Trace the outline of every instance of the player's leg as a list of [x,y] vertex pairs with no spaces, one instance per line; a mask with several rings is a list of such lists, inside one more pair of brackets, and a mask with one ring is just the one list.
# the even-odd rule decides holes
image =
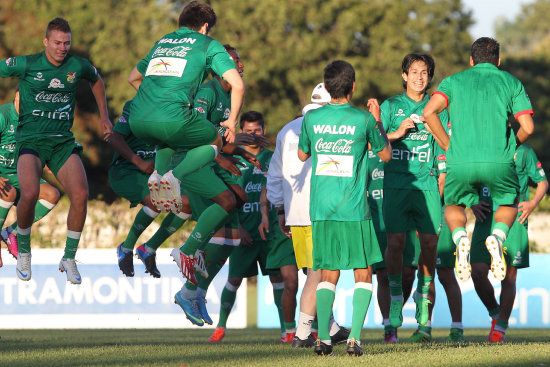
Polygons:
[[[5,177],[0,177],[3,182],[3,186],[0,190],[0,217],[1,227],[4,223],[10,209],[13,205],[17,197],[17,192],[15,187],[9,182],[9,178]],[[9,252],[16,258],[18,253],[17,248],[17,240],[13,241],[14,246],[11,246],[12,242],[9,237],[11,233],[7,230],[12,227],[7,227],[2,230],[2,234],[1,237],[2,241],[6,243]],[[0,256],[0,267],[2,263]],[[15,237],[12,235],[12,239]]]
[[291,343],[295,337],[296,331],[295,313],[297,304],[296,297],[298,290],[298,270],[296,265],[284,265],[280,269],[284,284],[284,288],[282,296],[282,304],[286,336],[286,340],[284,341]]
[[451,267],[437,268],[438,278],[444,289],[446,294],[452,321],[450,334],[446,341],[453,342],[463,342],[462,309],[462,296],[461,291],[453,271]]
[[361,332],[372,296],[372,266],[368,266],[367,268],[361,269],[354,269],[355,287],[353,297],[353,302],[352,327],[350,332],[347,350],[347,354],[359,356],[363,354],[360,339]]
[[331,270],[321,269],[321,280],[318,285],[316,293],[317,303],[317,312],[319,331],[315,347],[315,353],[321,355],[332,354],[332,341],[330,337],[330,321],[335,295],[336,284],[337,284],[340,274],[340,270]]
[[395,328],[400,327],[403,319],[402,313],[402,309],[404,302],[402,280],[403,257],[403,253],[405,246],[405,233],[387,233],[387,244],[388,244],[385,255],[385,259],[387,266],[390,296],[390,310],[389,315],[390,325]]
[[504,342],[506,333],[508,326],[508,321],[513,308],[514,301],[516,296],[516,290],[517,268],[513,266],[508,266],[505,279],[501,282],[500,311],[498,318],[493,331],[489,336],[489,342]]
[[28,149],[24,149],[20,151],[17,165],[19,186],[21,193],[17,208],[17,216],[18,226],[17,231],[18,253],[16,272],[20,280],[28,281],[31,277],[31,260],[30,237],[31,228],[34,217],[34,210],[39,196],[40,186],[40,178],[42,171],[42,163],[36,151]]
[[491,269],[496,279],[503,281],[505,278],[507,273],[503,250],[503,243],[505,242],[517,216],[517,205],[500,205],[494,214],[494,222],[491,235],[487,237],[485,244],[491,256]]

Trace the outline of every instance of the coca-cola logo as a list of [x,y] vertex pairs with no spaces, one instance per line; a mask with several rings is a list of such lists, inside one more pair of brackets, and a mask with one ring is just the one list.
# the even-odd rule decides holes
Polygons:
[[376,168],[372,171],[371,178],[372,176],[372,180],[383,179],[384,179],[384,171],[377,168]]
[[164,48],[160,47],[155,50],[152,56],[153,59],[153,57],[164,56],[181,57],[185,57],[187,54],[192,48],[184,46],[178,46],[176,47],[172,47]]
[[315,146],[316,152],[335,153],[343,154],[347,154],[351,152],[352,145],[354,142],[354,140],[343,139],[339,139],[335,141],[326,141],[322,138],[317,140]]
[[66,103],[70,101],[70,94],[68,93],[48,93],[44,91],[41,91],[36,95],[35,100],[36,102],[53,103]]
[[261,192],[263,187],[261,183],[256,183],[248,182],[245,188],[246,193],[257,192]]

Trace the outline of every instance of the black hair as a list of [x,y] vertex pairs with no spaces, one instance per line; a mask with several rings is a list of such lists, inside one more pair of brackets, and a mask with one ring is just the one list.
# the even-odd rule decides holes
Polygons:
[[263,130],[264,128],[264,118],[262,113],[255,111],[247,111],[241,115],[239,125],[242,130],[245,122],[258,122],[261,126]]
[[[435,68],[435,63],[433,59],[430,55],[416,53],[412,53],[405,56],[402,62],[402,72],[408,75],[409,70],[413,63],[417,61],[420,61],[425,63],[427,67],[428,77],[428,83],[426,87],[426,90],[430,88],[431,84],[431,80],[433,79]],[[403,86],[406,91],[407,83],[403,79]]]
[[206,23],[208,24],[207,33],[216,25],[217,19],[216,15],[213,9],[207,4],[196,1],[193,1],[186,6],[185,6],[180,15],[178,23],[179,27],[187,27],[198,32],[202,26]]
[[499,53],[500,45],[495,39],[487,37],[483,37],[478,39],[472,44],[471,49],[471,55],[474,65],[481,63],[490,63],[498,67]]
[[45,37],[48,38],[51,31],[55,31],[53,30],[59,31],[65,33],[72,33],[68,21],[62,18],[58,17],[49,22],[47,26],[46,33]]
[[335,60],[327,65],[324,70],[324,82],[326,90],[330,93],[331,98],[335,99],[347,97],[353,91],[353,84],[355,81],[355,72],[353,66],[344,60]]

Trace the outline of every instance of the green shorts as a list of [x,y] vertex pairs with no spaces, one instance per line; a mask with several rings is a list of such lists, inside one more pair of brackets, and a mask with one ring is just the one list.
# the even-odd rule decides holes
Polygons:
[[[420,243],[415,230],[411,231],[407,231],[405,235],[406,242],[405,247],[403,254],[403,267],[412,267],[416,268],[418,265],[418,260],[420,252]],[[387,246],[387,236],[385,232],[375,232],[379,243],[382,256],[385,257],[385,253]],[[373,265],[373,271],[376,272],[376,270],[383,269],[387,267],[385,260],[381,260],[383,261],[378,262]]]
[[41,161],[42,166],[43,168],[46,164],[56,177],[61,168],[73,153],[81,155],[82,153],[82,145],[76,142],[73,136],[60,136],[30,137],[22,138],[16,142],[15,156],[18,158],[22,150],[28,149],[36,152]]
[[277,270],[284,266],[291,265],[296,265],[296,260],[292,240],[285,235],[281,230],[277,224],[276,226],[272,226],[272,231],[275,232],[272,239],[270,241],[270,251],[267,258],[266,267],[268,269],[275,269]]
[[456,246],[452,239],[452,234],[448,226],[444,217],[444,209],[443,207],[442,216],[441,229],[438,240],[437,249],[437,255],[436,268],[454,268],[455,266],[456,255],[455,254],[456,250]]
[[144,198],[149,194],[148,181],[149,175],[142,173],[137,167],[133,168],[126,165],[120,166],[114,165],[116,166],[111,166],[108,172],[109,181],[112,189],[117,195],[130,201],[130,207],[134,207],[143,202]]
[[[521,224],[516,220],[510,230],[506,240],[503,245],[503,251],[506,264],[517,268],[524,268],[529,267],[529,251],[528,228],[527,223]],[[494,221],[491,215],[488,215],[484,222],[476,222],[472,238],[472,243],[470,255],[470,261],[473,263],[491,263],[491,256],[486,248],[485,241],[490,234]]]
[[[18,178],[16,173],[12,173],[8,174],[4,174],[0,175],[0,177],[2,177],[8,179],[8,183],[14,187],[16,191],[16,198],[14,202],[15,205],[17,206],[18,201],[20,197],[20,190]],[[48,184],[48,182],[42,178],[39,180],[39,184]]]
[[234,249],[230,257],[229,266],[228,277],[231,278],[233,277],[244,278],[250,277],[258,275],[258,264],[263,275],[279,274],[281,272],[277,269],[267,269],[266,265],[268,255],[271,249],[270,243],[267,241],[258,240],[260,241],[254,241],[250,247],[239,246]]
[[367,268],[367,267],[383,260],[378,243],[373,225],[371,220],[343,222],[335,221],[313,221],[312,226],[313,248],[313,270],[323,269],[328,270],[342,270]]
[[424,234],[439,234],[441,219],[441,201],[438,191],[433,191],[398,189],[384,189],[384,198],[383,205],[384,221],[387,233],[405,233],[413,228]]
[[204,115],[193,109],[192,109],[188,118],[182,121],[160,122],[153,122],[141,121],[130,118],[130,127],[134,135],[139,139],[149,144],[176,149],[188,149],[203,145],[208,145],[213,143],[219,135],[213,124],[204,118]]
[[468,164],[456,164],[458,165],[447,164],[447,172],[444,190],[445,205],[463,205],[469,207],[479,203],[479,189],[484,186],[488,187],[495,205],[513,205],[518,203],[519,193],[519,183],[514,164],[488,163],[470,163]]

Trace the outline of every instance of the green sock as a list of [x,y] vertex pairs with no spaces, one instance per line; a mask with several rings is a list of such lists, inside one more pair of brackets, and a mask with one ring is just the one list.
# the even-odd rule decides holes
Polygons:
[[17,232],[18,252],[21,253],[29,253],[31,252],[30,245],[30,237],[31,227],[24,229],[17,227]]
[[157,148],[155,159],[155,169],[159,175],[164,175],[168,170],[169,165],[172,157],[175,152],[176,151],[170,148],[166,147],[165,148],[159,149]]
[[492,318],[500,313],[500,306],[498,306],[495,308],[487,311],[489,312],[489,316]]
[[498,326],[504,329],[505,331],[508,327],[508,322],[505,321],[499,318],[497,321],[496,326]]
[[36,222],[45,216],[54,208],[56,204],[51,203],[43,199],[39,200],[38,200],[35,206],[35,211],[34,222]]
[[361,333],[367,312],[371,300],[372,294],[372,283],[359,282],[355,284],[352,305],[353,303],[352,326],[350,333],[349,338],[354,338],[359,341]]
[[295,320],[291,322],[284,322],[285,330],[285,331],[287,330],[291,330],[296,328],[296,324]]
[[194,255],[197,249],[199,249],[204,243],[209,241],[213,234],[212,231],[227,218],[228,214],[220,205],[214,203],[204,210],[198,219],[194,229],[185,243],[180,248],[181,252],[187,255]]
[[203,289],[207,289],[217,274],[221,269],[232,252],[235,247],[231,246],[208,243],[205,248],[206,257],[205,259],[206,267],[209,277],[205,279],[200,273],[196,272],[196,276],[198,283],[198,287]]
[[498,222],[493,226],[492,233],[493,235],[497,236],[502,243],[505,241],[510,230],[510,229],[507,224],[506,224],[502,222]]
[[235,302],[237,289],[229,283],[227,283],[222,292],[220,299],[220,314],[219,319],[218,326],[225,328],[227,321],[228,317]]
[[318,332],[318,336],[321,340],[326,341],[331,341],[329,332],[330,324],[329,326],[335,295],[335,290],[336,286],[329,282],[322,282],[318,285],[316,293],[317,301],[317,315],[319,328]]
[[318,330],[318,320],[316,319],[315,318],[311,325],[311,328],[315,330]]
[[3,225],[10,209],[13,206],[14,202],[7,202],[3,200],[0,200],[0,227],[1,229]]
[[391,332],[395,332],[396,328],[390,325],[386,325],[385,324],[384,329],[385,334]]
[[170,212],[164,219],[161,224],[159,229],[155,233],[152,238],[145,243],[145,245],[152,249],[156,251],[162,244],[168,238],[180,228],[184,224],[187,219],[183,219],[184,215],[182,217],[182,213],[178,216]]
[[81,235],[81,232],[77,232],[69,230],[67,234],[66,245],[65,247],[64,258],[69,259],[74,259],[77,250]]
[[154,220],[159,214],[148,208],[144,206],[137,214],[132,225],[128,234],[122,246],[123,247],[130,250],[133,250],[136,242],[139,237],[143,232]]
[[284,289],[284,283],[280,282],[282,283],[272,283],[273,289],[274,302],[277,308],[280,323],[281,333],[285,333],[286,330],[285,325],[284,315],[282,305],[282,297]]
[[390,291],[390,295],[398,297],[399,296],[403,297],[402,282],[402,273],[397,273],[399,274],[391,275],[393,274],[388,274],[388,278]]
[[467,234],[466,229],[462,227],[457,227],[452,233],[452,239],[454,244],[457,245],[461,238],[468,235]]
[[429,292],[430,286],[431,280],[432,282],[433,277],[422,274],[419,271],[418,276],[417,289],[417,293],[419,293],[423,295],[423,296],[427,296]]
[[203,145],[190,150],[188,152],[184,159],[173,169],[173,175],[180,180],[181,180],[186,176],[196,171],[204,166],[210,162],[213,161],[216,155],[216,150],[210,145]]

